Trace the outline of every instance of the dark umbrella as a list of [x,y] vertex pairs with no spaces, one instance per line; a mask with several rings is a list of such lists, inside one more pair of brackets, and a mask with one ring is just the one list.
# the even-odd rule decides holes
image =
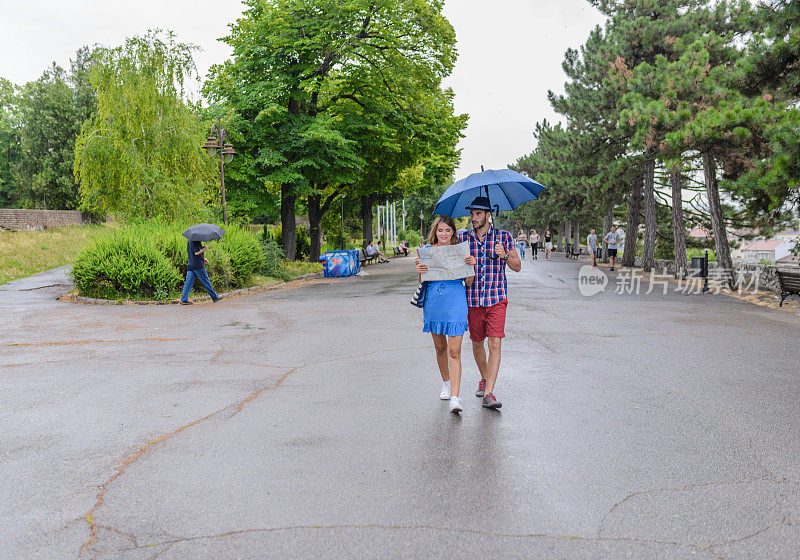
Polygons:
[[485,196],[489,198],[494,212],[512,210],[527,201],[538,199],[539,195],[546,187],[535,181],[511,169],[488,170],[473,174],[464,179],[458,181],[448,188],[437,203],[433,213],[455,217],[470,216],[467,208],[476,197]]
[[225,232],[223,229],[213,224],[202,223],[195,225],[189,227],[182,235],[190,241],[204,241],[219,240],[224,236]]

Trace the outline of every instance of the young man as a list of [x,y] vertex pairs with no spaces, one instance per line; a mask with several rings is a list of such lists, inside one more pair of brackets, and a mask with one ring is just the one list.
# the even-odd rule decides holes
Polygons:
[[617,254],[619,243],[621,242],[621,238],[620,234],[616,232],[616,226],[612,225],[610,232],[605,235],[604,242],[607,243],[608,253],[610,260],[610,270],[615,271],[615,261]]
[[369,245],[366,250],[366,255],[372,257],[376,257],[379,263],[390,262],[384,258],[383,254],[380,250],[380,243],[376,240],[373,245]]
[[[506,265],[517,273],[521,270],[521,260],[514,246],[514,240],[509,232],[496,229],[488,223],[491,213],[490,200],[486,197],[476,197],[468,208],[473,229],[459,234],[460,242],[468,241],[470,245],[470,256],[466,261],[476,267],[475,281],[467,288],[468,322],[474,357],[481,376],[476,396],[483,398],[482,407],[497,409],[503,405],[492,395],[500,366],[502,339],[505,335],[504,331],[507,303]],[[483,341],[488,338],[488,358]]]
[[189,305],[193,302],[187,301],[194,283],[195,278],[197,277],[215,303],[220,297],[215,293],[205,267],[209,260],[203,256],[207,248],[200,241],[187,241],[187,251],[188,257],[186,278],[180,302],[183,305]]
[[598,239],[595,232],[595,228],[591,228],[590,233],[587,237],[587,244],[589,247],[591,254],[591,264],[592,268],[596,268],[597,246]]

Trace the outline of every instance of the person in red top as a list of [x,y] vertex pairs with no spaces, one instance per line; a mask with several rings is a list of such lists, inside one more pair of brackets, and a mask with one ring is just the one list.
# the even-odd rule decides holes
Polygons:
[[[473,229],[459,234],[459,242],[470,242],[470,256],[467,262],[475,266],[475,281],[467,288],[468,322],[474,357],[481,376],[476,396],[483,398],[482,406],[489,408],[499,408],[503,405],[492,395],[499,370],[502,339],[505,335],[504,331],[507,303],[506,265],[517,273],[521,270],[521,261],[510,232],[494,228],[490,224],[491,207],[488,197],[476,197],[468,208]],[[488,338],[488,358],[483,341]]]

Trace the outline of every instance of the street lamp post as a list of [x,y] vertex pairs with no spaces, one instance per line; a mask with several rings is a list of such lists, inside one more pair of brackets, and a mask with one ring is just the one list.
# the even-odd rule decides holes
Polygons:
[[228,138],[226,130],[222,128],[221,119],[212,126],[211,133],[203,147],[212,158],[219,149],[220,162],[221,184],[221,191],[223,214],[223,222],[227,225],[226,195],[225,191],[224,164],[232,161],[233,157],[236,153],[231,143],[227,142]]

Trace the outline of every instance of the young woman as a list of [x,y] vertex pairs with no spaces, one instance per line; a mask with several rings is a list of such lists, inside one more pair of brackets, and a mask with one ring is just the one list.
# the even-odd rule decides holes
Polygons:
[[539,236],[536,229],[532,229],[529,237],[529,241],[531,248],[532,259],[538,259],[538,248]]
[[552,236],[549,228],[544,235],[544,244],[546,252],[546,260],[550,260],[552,248]]
[[527,244],[527,237],[523,229],[520,229],[517,237],[518,247],[519,253],[521,258],[524,259],[525,257],[525,248]]
[[[430,332],[434,343],[437,363],[443,383],[440,398],[444,400],[450,399],[449,408],[451,412],[457,413],[463,410],[459,397],[461,374],[461,349],[463,333],[468,329],[467,316],[468,312],[465,287],[471,285],[474,280],[474,275],[463,279],[428,282],[427,291],[423,311],[423,332]],[[458,237],[456,227],[452,218],[448,216],[439,216],[433,222],[427,241],[429,246],[433,247],[458,244]],[[417,270],[420,275],[428,270],[423,263],[417,263]]]

